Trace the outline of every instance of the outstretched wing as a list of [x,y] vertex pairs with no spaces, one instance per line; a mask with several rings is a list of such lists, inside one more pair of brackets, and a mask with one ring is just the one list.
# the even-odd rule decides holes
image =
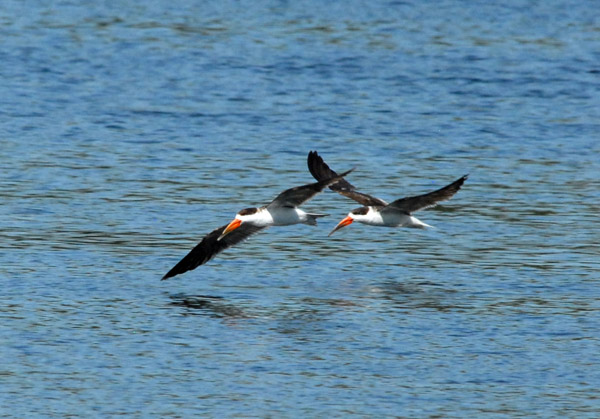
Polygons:
[[388,207],[385,208],[381,211],[384,212],[388,208],[402,211],[409,214],[419,210],[435,206],[438,202],[450,199],[461,187],[469,175],[465,175],[454,182],[444,187],[432,192],[418,196],[401,198],[390,203]]
[[[330,186],[330,189],[340,194],[356,201],[365,206],[384,206],[388,204],[383,200],[364,193],[358,192],[354,186],[342,178],[338,181]],[[329,179],[339,175],[330,168],[318,154],[316,151],[309,152],[307,162],[309,170],[313,177],[318,180]]]
[[179,274],[192,270],[205,263],[224,250],[243,241],[253,234],[265,228],[266,227],[258,227],[249,223],[242,223],[239,228],[232,231],[220,240],[217,240],[228,225],[221,226],[210,233],[197,245],[161,279],[164,280]]
[[323,179],[318,179],[318,182],[291,188],[284,191],[277,196],[266,208],[283,207],[297,207],[309,200],[319,193],[325,188],[340,180],[355,169],[351,169],[339,175],[335,173],[331,176]]

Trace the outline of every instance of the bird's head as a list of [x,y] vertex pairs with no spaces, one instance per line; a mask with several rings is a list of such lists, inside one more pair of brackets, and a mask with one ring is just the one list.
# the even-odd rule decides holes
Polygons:
[[235,217],[234,220],[229,223],[219,237],[218,240],[220,240],[233,231],[241,226],[245,222],[251,221],[256,215],[259,211],[259,208],[247,208],[238,212]]
[[335,228],[329,233],[329,237],[335,232],[340,229],[349,225],[355,221],[361,222],[362,220],[366,219],[367,214],[369,213],[370,209],[369,207],[361,207],[353,210],[349,212],[347,216],[339,222]]

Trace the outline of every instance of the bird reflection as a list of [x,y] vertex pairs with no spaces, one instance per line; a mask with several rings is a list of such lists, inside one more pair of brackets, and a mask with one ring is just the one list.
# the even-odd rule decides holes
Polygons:
[[196,315],[222,319],[263,319],[276,322],[275,329],[285,334],[299,333],[303,330],[309,330],[313,333],[322,326],[326,332],[328,319],[340,311],[348,312],[370,310],[369,300],[383,300],[389,302],[377,309],[385,311],[390,308],[406,310],[431,309],[442,312],[465,308],[466,304],[458,301],[459,297],[456,290],[450,289],[442,284],[426,282],[387,280],[371,285],[367,289],[361,288],[355,298],[342,298],[304,297],[289,299],[276,306],[260,307],[246,300],[231,301],[219,296],[178,294],[169,295],[169,306],[183,308],[182,315]]
[[396,308],[411,309],[432,309],[443,312],[461,308],[463,307],[459,304],[454,304],[455,296],[456,291],[448,288],[442,285],[426,281],[424,282],[408,282],[386,281],[379,284],[374,290],[382,299],[387,300]]
[[243,309],[233,304],[226,303],[222,297],[205,295],[193,295],[175,294],[168,297],[171,299],[170,306],[182,307],[188,309],[184,314],[197,315],[205,315],[216,318],[242,318],[249,317]]

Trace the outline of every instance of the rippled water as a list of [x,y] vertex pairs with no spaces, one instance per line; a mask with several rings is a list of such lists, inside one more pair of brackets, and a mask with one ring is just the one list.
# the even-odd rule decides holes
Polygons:
[[[56,416],[103,416],[318,417],[540,416],[597,417],[600,412],[600,280],[598,215],[600,159],[600,24],[594,2],[489,3],[331,2],[228,2],[183,5],[160,1],[143,4],[58,3],[6,1],[0,8],[0,200],[0,357],[0,412],[7,417]],[[436,229],[420,231],[352,225],[328,239],[327,232],[356,204],[328,190],[303,207],[330,214],[316,228],[302,225],[270,229],[191,272],[161,283],[160,277],[210,230],[229,221],[238,209],[267,203],[283,189],[313,181],[304,162],[310,149],[317,149],[336,171],[357,166],[350,179],[359,189],[388,200],[432,190],[470,172],[470,178],[453,200],[417,216]]]

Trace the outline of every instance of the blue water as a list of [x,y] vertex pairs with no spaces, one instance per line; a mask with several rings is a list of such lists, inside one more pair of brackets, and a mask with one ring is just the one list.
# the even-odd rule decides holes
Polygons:
[[[12,0],[0,5],[0,387],[0,412],[3,417],[131,416],[182,417],[598,417],[600,413],[600,234],[597,221],[600,192],[600,19],[596,2],[271,2],[53,2]],[[267,203],[283,189],[311,182],[305,156],[315,148],[336,171],[356,167],[349,180],[362,191],[390,200],[436,189],[469,172],[469,181],[450,202],[417,215],[434,230],[381,229],[354,224],[328,238],[326,233],[357,204],[328,190],[304,206],[305,210],[331,214],[316,227],[302,225],[270,229],[187,274],[163,282],[159,279],[209,231],[230,221],[238,209]]]

